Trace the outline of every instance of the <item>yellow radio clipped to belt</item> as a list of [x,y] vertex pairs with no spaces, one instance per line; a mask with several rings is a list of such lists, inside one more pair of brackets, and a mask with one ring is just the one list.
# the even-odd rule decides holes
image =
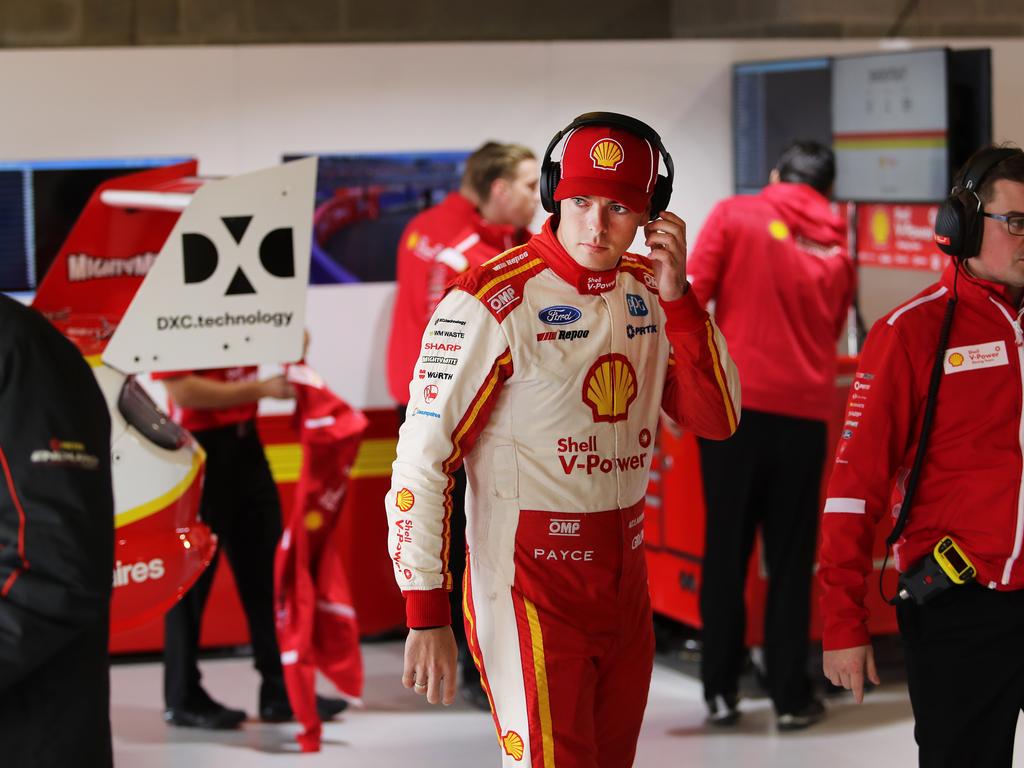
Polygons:
[[952,586],[964,585],[976,577],[976,570],[968,557],[951,536],[944,536],[935,546],[930,555],[924,557],[912,567],[900,575],[897,596],[891,601],[894,605],[900,600],[912,600],[919,604],[923,604]]
[[933,553],[938,564],[954,584],[961,585],[973,579],[976,575],[976,571],[968,557],[950,536],[946,536],[939,541],[934,548]]

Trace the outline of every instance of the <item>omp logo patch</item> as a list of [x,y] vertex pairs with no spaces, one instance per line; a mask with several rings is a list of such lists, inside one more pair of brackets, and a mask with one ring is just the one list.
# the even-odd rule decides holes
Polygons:
[[504,310],[518,298],[516,291],[513,287],[507,286],[490,297],[486,301],[494,312],[500,312]]
[[984,344],[964,346],[947,349],[943,365],[945,374],[961,373],[967,371],[1009,365],[1005,342],[999,341],[995,341]]
[[576,537],[580,536],[581,523],[577,520],[564,520],[552,519],[549,524],[549,535],[556,536],[563,536]]

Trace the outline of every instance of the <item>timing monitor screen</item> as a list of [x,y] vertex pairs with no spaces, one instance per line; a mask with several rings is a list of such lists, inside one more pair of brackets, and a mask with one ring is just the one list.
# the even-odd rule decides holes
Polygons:
[[733,108],[734,184],[737,194],[755,193],[768,183],[768,176],[782,150],[794,140],[815,140],[829,147],[832,141],[831,91],[832,83],[829,58],[811,58],[735,64],[733,68]]
[[168,157],[164,158],[110,158],[90,160],[43,161],[0,163],[0,291],[31,291],[38,286],[95,188],[103,181],[150,168],[178,163],[189,158]]
[[832,114],[836,160],[835,198],[843,200],[903,202],[930,202],[942,199],[948,191],[949,159],[947,68],[947,51],[943,49],[927,50],[834,58],[832,69]]

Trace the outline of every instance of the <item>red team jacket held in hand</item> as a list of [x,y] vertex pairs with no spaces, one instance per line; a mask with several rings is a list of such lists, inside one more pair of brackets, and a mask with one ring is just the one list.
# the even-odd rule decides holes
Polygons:
[[468,642],[489,696],[506,765],[630,765],[645,704],[654,651],[643,547],[643,507],[653,440],[662,407],[685,428],[710,437],[724,438],[735,431],[739,406],[738,376],[715,324],[690,292],[674,302],[660,302],[650,260],[626,253],[615,269],[595,273],[578,265],[557,241],[549,223],[525,246],[509,251],[458,279],[435,311],[430,327],[450,332],[445,337],[425,336],[413,378],[408,417],[402,429],[387,502],[389,545],[411,628],[449,624],[451,475],[465,459],[470,491],[467,496],[467,561],[464,600]]
[[[943,535],[952,535],[976,566],[978,583],[998,590],[1024,589],[1024,563],[1020,557],[1024,532],[1022,389],[1024,382],[1024,341],[1017,308],[1006,298],[1004,287],[960,273],[957,285],[959,298],[951,331],[930,439],[907,525],[894,550],[897,569],[904,571],[929,552]],[[823,586],[824,648],[831,651],[869,643],[864,604],[876,525],[893,526],[917,446],[930,376],[946,303],[953,290],[954,267],[950,265],[937,282],[878,321],[868,336],[850,395],[823,516],[819,577]]]
[[717,204],[705,224],[686,265],[693,288],[702,306],[715,299],[715,319],[729,343],[729,350],[742,376],[744,406],[754,410],[799,418],[826,420],[831,416],[836,376],[836,340],[846,320],[855,285],[854,270],[846,248],[846,228],[825,197],[805,184],[778,183],[767,186],[757,195],[735,196]]
[[429,319],[449,282],[458,275],[527,240],[530,233],[508,226],[494,225],[482,219],[479,212],[469,200],[458,192],[452,192],[442,203],[421,213],[412,219],[402,234],[397,257],[397,289],[388,348],[388,384],[392,397],[399,403],[408,403],[410,378],[420,349],[420,342]]
[[302,470],[296,490],[293,513],[279,545],[275,561],[275,611],[278,640],[289,701],[302,730],[296,737],[303,751],[319,751],[322,725],[316,707],[315,674],[318,668],[348,700],[359,701],[364,683],[357,621],[345,568],[340,557],[340,514],[348,484],[348,480],[367,421],[361,412],[354,410],[326,388],[320,378],[303,364],[288,368],[288,380],[297,388],[296,412],[303,454]]

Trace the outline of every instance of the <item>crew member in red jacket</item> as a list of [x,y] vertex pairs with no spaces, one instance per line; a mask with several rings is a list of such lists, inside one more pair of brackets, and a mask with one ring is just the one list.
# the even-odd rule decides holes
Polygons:
[[[399,405],[399,424],[403,423],[410,398],[410,385],[428,322],[448,283],[455,277],[528,240],[528,228],[538,204],[538,164],[531,150],[521,145],[487,142],[468,157],[460,190],[450,194],[442,203],[415,216],[406,227],[400,242],[397,259],[397,290],[388,348],[388,377],[391,394]],[[463,697],[479,709],[488,710],[489,705],[470,655],[462,627],[461,581],[465,565],[465,472],[460,468],[454,477],[452,571],[456,582],[450,600],[458,646]],[[427,331],[436,343],[457,343],[463,335],[458,329],[437,327]]]
[[[896,567],[902,574],[929,559],[938,541],[951,536],[977,572],[966,585],[952,586],[923,604],[900,599],[897,612],[906,655],[907,673],[921,766],[1009,766],[1024,693],[1024,497],[1024,408],[1024,333],[1021,322],[1024,287],[1024,151],[986,148],[971,159],[957,181],[965,199],[966,239],[981,237],[932,285],[876,322],[867,339],[847,406],[846,427],[838,446],[823,516],[819,576],[822,586],[824,673],[835,683],[851,689],[861,702],[865,677],[879,683],[866,624],[865,596],[872,568],[875,529],[881,520],[887,531],[901,510],[920,439],[931,375],[949,298],[957,298],[943,358],[933,419],[904,529],[893,547]],[[942,211],[935,240],[948,247],[964,244],[942,233]]]
[[855,275],[846,247],[845,227],[827,200],[834,177],[834,156],[829,148],[810,141],[793,143],[781,155],[766,187],[758,195],[737,195],[718,204],[705,224],[689,261],[689,277],[699,301],[714,304],[715,318],[727,339],[743,381],[744,401],[739,430],[727,441],[699,440],[707,509],[706,538],[700,597],[703,632],[702,679],[711,724],[729,725],[738,721],[738,680],[745,658],[745,581],[755,533],[760,526],[769,576],[765,624],[766,679],[781,730],[810,726],[824,713],[806,674],[810,593],[822,474],[826,450],[826,423],[832,407],[836,369],[836,345],[852,299]]

